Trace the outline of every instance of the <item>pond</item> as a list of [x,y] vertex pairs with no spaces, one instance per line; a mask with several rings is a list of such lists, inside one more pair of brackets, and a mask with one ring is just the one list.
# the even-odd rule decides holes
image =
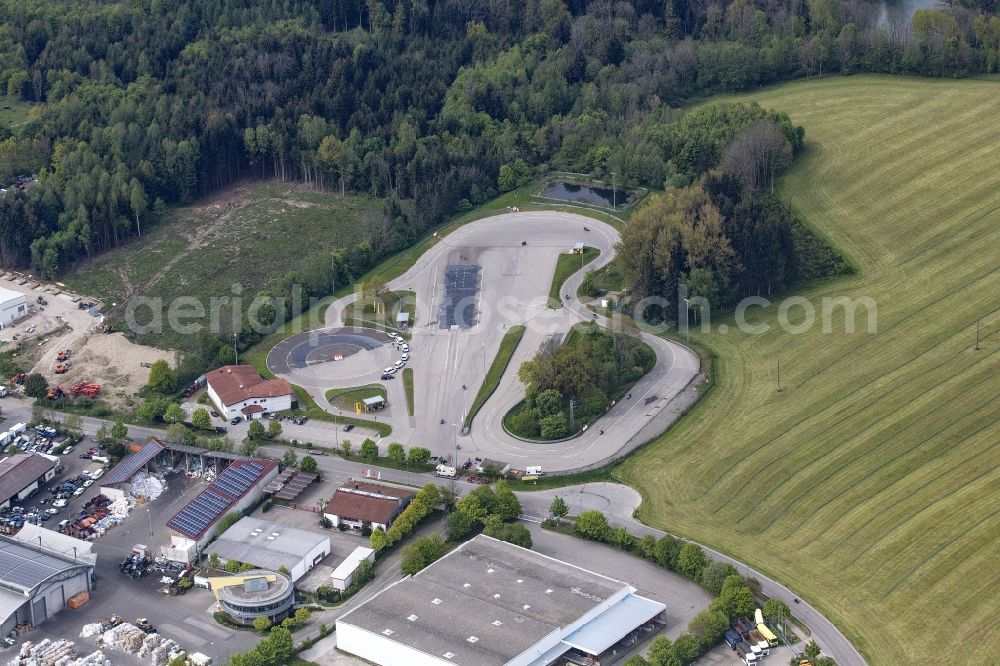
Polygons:
[[539,195],[543,197],[579,203],[610,207],[623,207],[629,203],[630,193],[626,190],[586,185],[561,181],[554,181],[545,185]]
[[878,25],[883,28],[891,23],[900,24],[908,24],[916,11],[920,9],[943,8],[944,4],[935,0],[883,0],[878,5]]

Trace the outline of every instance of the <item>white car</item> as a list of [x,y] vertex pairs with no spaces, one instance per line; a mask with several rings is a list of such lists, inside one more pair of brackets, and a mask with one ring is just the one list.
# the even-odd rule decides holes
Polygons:
[[105,469],[104,468],[100,468],[95,471],[91,472],[90,477],[95,480],[100,478],[105,473]]
[[95,482],[91,479],[88,479],[83,482],[83,487],[86,488],[90,487]]
[[68,501],[65,499],[58,499],[53,502],[53,507],[59,508],[64,507],[67,505]]
[[401,361],[396,361],[394,364],[394,370],[396,370],[400,369],[405,365],[404,361],[400,360]]
[[53,508],[49,508],[45,510],[46,513],[50,515],[55,515],[59,513],[58,509]]
[[398,342],[403,342],[403,338],[400,334],[396,333],[393,333],[389,335],[396,340]]
[[71,454],[74,448],[71,444],[71,446],[66,447],[62,452],[63,455]]
[[395,368],[390,366],[391,367],[384,368],[382,372],[385,374],[392,374],[395,372]]
[[408,353],[403,353],[401,356],[401,360],[404,362],[406,362],[409,360],[410,356]]
[[410,350],[409,345],[405,343],[404,343],[400,345],[401,350],[404,352],[408,353]]
[[79,496],[85,492],[86,488],[82,487],[79,487],[71,494],[75,497]]

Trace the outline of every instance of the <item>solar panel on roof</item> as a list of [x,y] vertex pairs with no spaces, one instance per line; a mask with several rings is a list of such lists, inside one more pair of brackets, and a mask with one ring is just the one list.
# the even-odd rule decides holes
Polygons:
[[168,526],[192,537],[200,534],[220,516],[233,504],[232,500],[217,494],[209,487],[196,497],[173,518],[168,522]]

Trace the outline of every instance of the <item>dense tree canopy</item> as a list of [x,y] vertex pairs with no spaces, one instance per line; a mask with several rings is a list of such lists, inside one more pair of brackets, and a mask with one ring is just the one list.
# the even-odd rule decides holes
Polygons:
[[[412,206],[387,208],[386,224],[372,235],[373,252],[411,243],[417,233],[461,205],[479,203],[499,189],[508,191],[542,165],[601,174],[614,169],[629,183],[663,184],[673,143],[672,109],[695,95],[753,87],[774,80],[833,71],[878,71],[953,76],[1000,69],[1000,29],[995,0],[965,0],[943,10],[919,10],[909,26],[879,21],[880,4],[863,0],[823,0],[794,4],[685,0],[621,2],[569,0],[461,2],[454,0],[337,0],[333,2],[260,3],[243,0],[140,0],[132,2],[0,1],[0,83],[5,91],[37,105],[24,123],[0,130],[0,182],[26,172],[38,172],[39,181],[0,200],[0,262],[28,265],[50,275],[64,270],[77,260],[123,243],[161,216],[164,204],[187,201],[241,177],[258,174],[412,202]],[[707,156],[692,149],[674,164],[682,174]]]

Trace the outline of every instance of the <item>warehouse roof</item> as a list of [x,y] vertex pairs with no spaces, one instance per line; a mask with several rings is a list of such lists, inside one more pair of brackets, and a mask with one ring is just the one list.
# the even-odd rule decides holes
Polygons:
[[283,565],[291,572],[297,564],[320,544],[325,543],[327,552],[330,548],[328,536],[301,529],[251,517],[244,517],[213,542],[207,549],[208,554],[214,554],[226,560],[235,560],[244,563],[248,562],[260,568],[276,571]]
[[52,552],[40,550],[6,537],[0,536],[0,587],[29,597],[36,588],[51,578],[78,568],[93,566],[86,563],[59,556]]
[[603,606],[613,604],[634,590],[626,584],[517,546],[479,535],[416,574],[397,583],[337,620],[376,634],[385,635],[418,651],[458,663],[503,664],[527,651],[554,632],[567,628]]
[[416,494],[412,491],[395,487],[357,481],[349,481],[335,491],[334,496],[324,509],[327,514],[375,523],[386,524],[397,512],[401,500],[412,498]]
[[233,405],[248,399],[278,397],[292,394],[291,384],[283,379],[265,380],[252,366],[244,365],[232,365],[221,367],[206,374],[206,380],[225,406]]
[[164,450],[164,445],[154,438],[138,451],[128,456],[112,469],[101,482],[101,486],[108,486],[128,481],[132,476]]
[[57,459],[34,453],[22,453],[9,456],[0,461],[0,502],[7,501],[58,464]]
[[84,561],[92,564],[96,562],[96,554],[92,552],[94,544],[41,526],[26,522],[17,533],[10,536],[12,539],[37,549],[40,543],[44,551]]
[[4,304],[12,300],[19,298],[25,298],[26,300],[26,295],[24,293],[12,290],[6,288],[0,287],[0,304]]
[[234,461],[197,496],[166,523],[168,527],[191,539],[197,540],[202,538],[216,523],[225,514],[259,483],[279,464],[275,461],[264,459],[243,459]]

